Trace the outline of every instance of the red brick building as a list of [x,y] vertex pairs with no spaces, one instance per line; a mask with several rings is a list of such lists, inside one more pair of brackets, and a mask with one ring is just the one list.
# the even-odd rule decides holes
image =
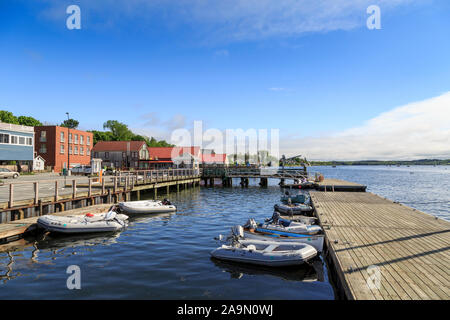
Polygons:
[[70,168],[80,165],[90,165],[91,153],[93,145],[93,134],[89,132],[57,126],[34,126],[35,134],[35,152],[43,158],[45,159],[45,167],[51,166],[55,172],[61,172],[63,168],[67,167],[68,162]]

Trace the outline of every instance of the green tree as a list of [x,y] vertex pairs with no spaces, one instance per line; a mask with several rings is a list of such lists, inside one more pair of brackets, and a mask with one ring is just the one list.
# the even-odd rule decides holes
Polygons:
[[98,141],[112,141],[112,136],[111,132],[107,131],[99,131],[93,130],[89,132],[92,132],[93,134],[93,142],[94,146]]
[[64,120],[64,122],[59,126],[64,127],[66,127],[72,129],[76,129],[78,127],[79,123],[80,122],[74,119],[66,119],[68,120]]
[[19,122],[16,116],[14,116],[12,112],[7,111],[3,110],[0,110],[0,121],[5,123],[18,124],[19,124]]
[[113,140],[118,141],[129,141],[133,138],[134,134],[129,130],[127,125],[116,120],[108,120],[108,121],[104,123],[103,128],[105,129],[109,129],[112,134]]
[[16,119],[18,119],[18,123],[21,125],[30,126],[42,126],[42,123],[38,120],[32,117],[28,116],[20,116]]

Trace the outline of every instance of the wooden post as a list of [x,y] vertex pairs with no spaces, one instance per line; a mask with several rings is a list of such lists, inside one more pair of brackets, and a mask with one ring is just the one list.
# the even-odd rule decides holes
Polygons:
[[92,180],[93,179],[89,178],[88,187],[88,197],[91,197],[92,193]]
[[55,200],[53,201],[57,202],[58,200],[59,195],[58,184],[58,180],[55,180]]
[[167,186],[166,187],[166,193],[168,196],[170,192],[170,188],[169,185]]
[[117,189],[117,175],[116,177],[115,175],[114,180],[113,192],[116,193]]
[[154,198],[156,201],[157,197],[157,187],[155,184],[154,189]]
[[34,200],[34,204],[37,204],[39,199],[39,184],[38,182],[34,182],[34,191],[35,195]]
[[106,194],[105,193],[105,179],[102,179],[102,195]]
[[11,183],[9,186],[9,206],[10,208],[13,207],[14,203],[14,185]]
[[140,190],[137,190],[136,194],[137,196],[137,201],[141,200],[140,199]]
[[72,180],[72,198],[75,199],[76,197],[76,180],[74,180],[76,179]]

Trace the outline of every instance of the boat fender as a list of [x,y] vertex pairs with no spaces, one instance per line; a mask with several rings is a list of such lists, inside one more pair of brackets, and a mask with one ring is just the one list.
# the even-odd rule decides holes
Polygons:
[[93,217],[95,216],[91,213],[88,213],[84,216],[89,217]]

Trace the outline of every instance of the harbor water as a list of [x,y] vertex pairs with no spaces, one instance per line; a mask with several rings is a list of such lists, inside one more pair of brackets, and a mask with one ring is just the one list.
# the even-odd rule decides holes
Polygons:
[[[89,236],[49,236],[38,239],[30,238],[15,250],[7,251],[0,249],[0,299],[230,299],[334,299],[333,287],[329,280],[326,266],[320,258],[303,267],[274,269],[219,262],[210,258],[210,251],[219,245],[212,239],[220,234],[228,234],[232,226],[245,223],[248,218],[252,217],[259,221],[272,215],[274,203],[278,202],[283,190],[278,187],[278,180],[270,180],[268,188],[259,188],[257,179],[251,180],[249,188],[240,188],[236,179],[234,188],[194,188],[170,194],[170,199],[179,207],[176,213],[131,218],[129,227],[120,233]],[[367,190],[445,219],[450,219],[449,195],[450,171],[449,167],[412,167],[408,168],[380,167],[312,167],[310,173],[321,172],[327,177],[347,180],[369,185]],[[72,265],[79,266],[81,273],[81,290],[68,290],[66,283],[68,277],[67,268]]]

